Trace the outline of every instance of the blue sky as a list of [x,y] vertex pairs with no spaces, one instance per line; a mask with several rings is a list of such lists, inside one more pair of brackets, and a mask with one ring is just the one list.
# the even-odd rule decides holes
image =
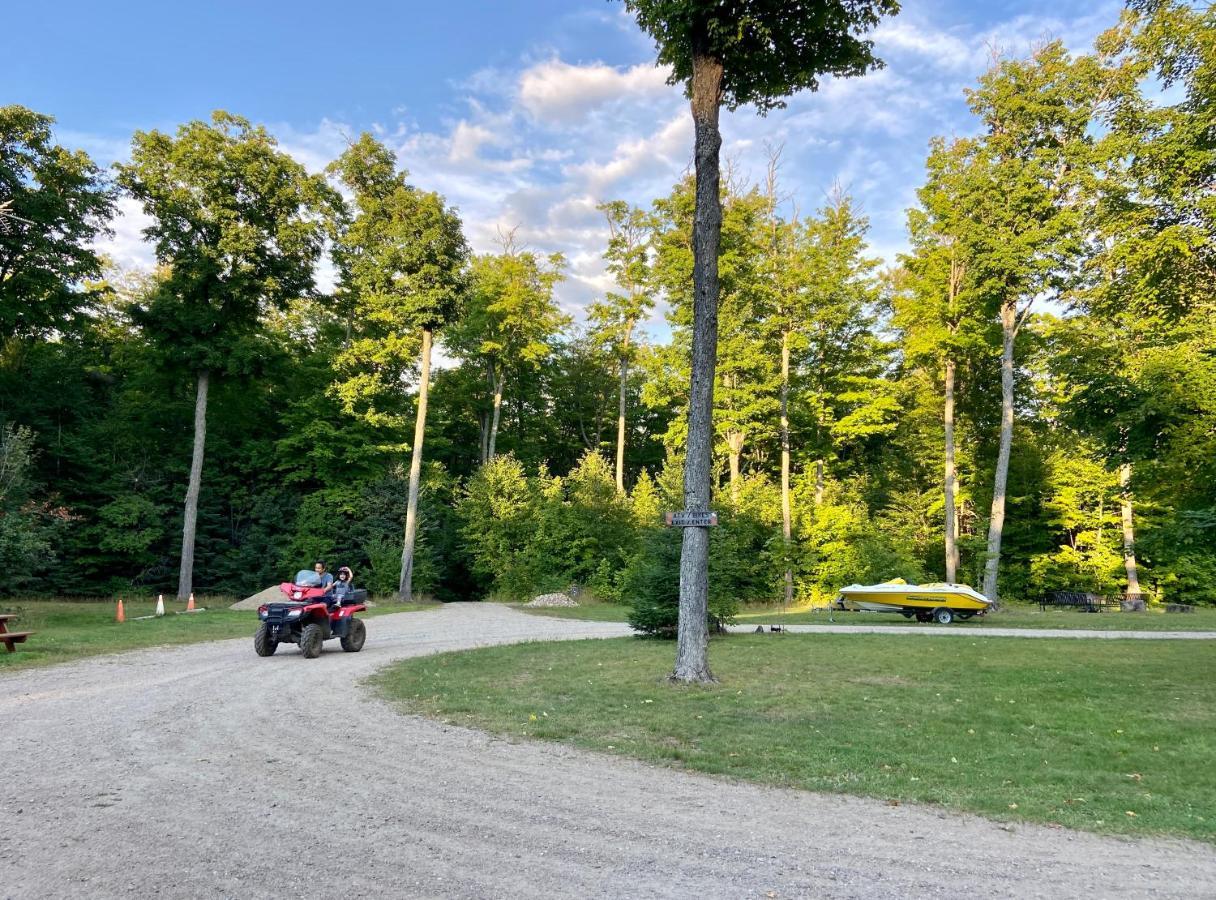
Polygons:
[[[447,0],[443,2],[224,0],[190,4],[123,0],[62,0],[54,3],[19,3],[5,13],[6,48],[0,56],[0,103],[17,102],[56,117],[59,142],[85,148],[103,165],[124,157],[134,129],[168,128],[221,107],[267,125],[290,153],[316,171],[341,152],[348,138],[369,129],[395,149],[417,186],[442,192],[460,210],[475,250],[491,250],[497,229],[519,227],[518,235],[530,248],[567,255],[571,276],[559,291],[564,308],[575,314],[610,286],[600,259],[607,233],[595,204],[619,197],[641,205],[668,191],[691,159],[691,125],[683,97],[653,65],[653,47],[618,3],[593,0]],[[784,144],[782,183],[790,204],[804,212],[817,208],[836,181],[851,192],[871,219],[873,251],[891,262],[903,245],[904,210],[913,203],[930,137],[973,132],[963,92],[987,66],[993,48],[1019,55],[1043,39],[1060,38],[1074,50],[1087,50],[1096,34],[1116,21],[1121,4],[1096,0],[967,3],[963,0],[906,0],[903,13],[881,26],[874,39],[888,67],[866,78],[827,82],[818,93],[794,96],[786,109],[762,118],[747,109],[723,116],[724,155],[742,180],[762,177],[767,144]],[[146,265],[151,257],[140,238],[141,212],[129,199],[103,248],[122,266]]]

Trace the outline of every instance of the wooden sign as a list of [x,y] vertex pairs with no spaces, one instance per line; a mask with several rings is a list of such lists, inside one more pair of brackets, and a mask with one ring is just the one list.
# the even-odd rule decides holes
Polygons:
[[717,513],[708,511],[680,511],[665,513],[666,525],[677,527],[707,527],[719,525]]

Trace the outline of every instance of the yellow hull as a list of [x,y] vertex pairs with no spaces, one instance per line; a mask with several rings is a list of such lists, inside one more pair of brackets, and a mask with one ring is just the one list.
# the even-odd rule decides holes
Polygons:
[[884,584],[867,586],[853,585],[840,590],[840,604],[844,606],[874,611],[930,611],[941,608],[964,612],[978,613],[987,610],[990,605],[988,600],[966,585],[928,585]]

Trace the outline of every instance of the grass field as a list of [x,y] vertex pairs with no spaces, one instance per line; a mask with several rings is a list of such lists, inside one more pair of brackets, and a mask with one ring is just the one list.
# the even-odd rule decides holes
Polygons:
[[[946,627],[971,629],[982,631],[985,627],[1165,631],[1216,631],[1216,608],[1199,608],[1193,613],[1171,614],[1155,611],[1140,613],[1105,612],[1093,614],[1068,610],[1041,611],[1037,605],[1007,604],[998,611],[979,619],[955,623]],[[802,610],[783,613],[777,607],[744,607],[736,619],[738,624],[777,624],[895,625],[942,629],[934,623],[919,623],[895,614],[817,610]],[[629,608],[618,604],[592,603],[584,606],[565,608],[524,608],[527,613],[582,620],[627,621]]]
[[[202,598],[197,605],[209,608],[204,612],[176,615],[186,604],[166,601],[166,617],[141,620],[136,617],[152,615],[155,601],[128,601],[124,603],[127,622],[120,624],[115,621],[116,603],[91,601],[15,600],[0,603],[0,612],[17,614],[7,623],[9,631],[36,631],[11,654],[0,647],[0,671],[61,663],[91,656],[163,645],[172,645],[239,637],[252,637],[258,622],[256,612],[229,610],[234,598]],[[430,607],[434,605],[406,605],[386,603],[367,610],[361,617]]]
[[903,635],[736,635],[711,642],[711,665],[721,684],[706,688],[673,687],[663,681],[675,657],[673,643],[639,639],[520,645],[416,659],[397,664],[377,676],[378,689],[410,710],[510,736],[557,741],[708,773],[785,786],[931,804],[1005,820],[1021,820],[1132,835],[1176,835],[1216,843],[1216,646],[1209,642],[1079,641],[926,641]]

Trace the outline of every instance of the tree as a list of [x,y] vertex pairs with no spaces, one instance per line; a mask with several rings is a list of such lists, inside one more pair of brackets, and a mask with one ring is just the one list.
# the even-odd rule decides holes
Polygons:
[[653,298],[648,294],[647,218],[644,212],[618,200],[602,204],[598,208],[606,214],[611,239],[604,255],[610,271],[625,294],[609,292],[604,301],[592,305],[587,313],[597,336],[610,347],[617,360],[619,393],[615,471],[617,492],[624,493],[625,450],[627,421],[626,410],[629,366],[633,356],[632,338],[635,327],[646,318],[653,305]]
[[794,336],[795,361],[798,371],[796,398],[807,420],[798,425],[804,435],[802,451],[815,466],[815,503],[823,500],[826,460],[859,448],[866,440],[891,432],[898,405],[884,378],[890,358],[890,345],[877,338],[874,311],[879,298],[879,285],[874,275],[879,260],[865,256],[869,224],[848,195],[837,189],[815,216],[805,220],[796,236],[800,270],[805,273],[804,295],[799,304],[800,322]]
[[[1177,368],[1181,377],[1170,379],[1173,387],[1205,384],[1212,345],[1210,325],[1216,312],[1209,285],[1216,268],[1216,211],[1209,188],[1216,173],[1216,150],[1211,139],[1216,49],[1211,39],[1216,21],[1216,10],[1168,0],[1138,0],[1096,44],[1110,70],[1112,102],[1104,115],[1107,132],[1100,144],[1103,177],[1093,186],[1090,227],[1098,237],[1087,265],[1088,283],[1071,297],[1077,306],[1103,324],[1109,357],[1119,358],[1118,379],[1102,371],[1075,395],[1073,408],[1097,433],[1105,433],[1108,460],[1119,469],[1125,570],[1128,593],[1140,592],[1132,498],[1136,469],[1167,457],[1165,436],[1178,434],[1176,424],[1163,416],[1143,414],[1163,399],[1146,373]],[[1137,87],[1153,76],[1178,97],[1174,102],[1153,105]],[[1202,421],[1204,403],[1196,396],[1186,405],[1193,422]],[[1190,449],[1200,459],[1205,455],[1201,428],[1194,429]],[[1193,469],[1185,480],[1190,485],[1201,481]]]
[[396,170],[395,156],[366,132],[330,168],[352,194],[357,215],[336,241],[334,254],[358,333],[339,356],[339,366],[360,371],[356,379],[365,391],[369,383],[379,389],[397,390],[414,356],[413,344],[420,336],[418,394],[399,587],[400,600],[411,603],[419,492],[434,332],[457,318],[465,293],[465,267],[468,253],[460,220],[437,194],[421,192],[406,183],[406,172]]
[[[802,89],[816,90],[821,75],[828,73],[841,77],[860,75],[880,64],[872,52],[872,43],[861,38],[883,15],[898,12],[897,0],[755,0],[724,6],[693,0],[623,0],[642,28],[656,40],[659,63],[672,67],[671,84],[683,84],[690,99],[695,131],[696,205],[694,236],[694,319],[687,454],[685,464],[685,508],[691,511],[707,511],[711,497],[712,414],[717,338],[718,258],[721,218],[719,194],[720,108],[754,104],[762,114],[783,104],[783,97]],[[684,528],[681,555],[679,638],[673,680],[684,682],[713,681],[707,658],[708,630],[707,618],[709,529]]]
[[158,345],[165,358],[190,370],[196,379],[193,451],[184,513],[178,594],[182,599],[192,591],[195,535],[206,436],[208,392],[212,373],[246,371],[256,360],[260,315],[313,290],[313,269],[323,247],[325,213],[337,200],[325,184],[280,150],[268,132],[237,116],[217,110],[209,122],[195,121],[180,127],[175,137],[158,131],[135,133],[130,163],[118,166],[120,184],[140,202],[153,221],[144,233],[155,245],[158,260],[169,269],[150,302],[132,310],[132,317]]
[[998,577],[1006,503],[1006,491],[1014,423],[1015,339],[1029,316],[1035,299],[1045,294],[1060,295],[1073,277],[1082,238],[1082,211],[1076,200],[1091,170],[1094,138],[1089,130],[1100,95],[1100,68],[1092,57],[1071,58],[1057,41],[1038,49],[1029,59],[1001,61],[982,77],[979,88],[969,92],[970,107],[983,121],[987,131],[979,140],[964,143],[966,194],[962,201],[970,219],[967,254],[977,280],[977,288],[996,305],[1002,332],[1002,413],[982,592],[991,600],[998,600]]
[[559,311],[553,297],[553,290],[563,277],[564,260],[559,253],[542,260],[535,253],[517,248],[511,233],[503,239],[503,254],[475,256],[471,269],[471,290],[467,312],[459,326],[451,331],[449,342],[461,356],[478,359],[483,367],[490,391],[490,407],[482,412],[481,461],[485,463],[495,458],[505,384],[508,374],[525,366],[535,368],[550,353],[553,336],[570,320]]
[[72,151],[53,143],[51,128],[55,119],[16,105],[0,106],[0,338],[41,336],[66,326],[73,315],[90,304],[93,291],[81,285],[102,275],[102,264],[92,244],[104,233],[113,211],[114,193],[101,171],[83,151]]
[[[718,265],[719,302],[718,307],[719,336],[716,352],[713,417],[716,456],[726,459],[732,503],[738,502],[744,450],[759,436],[767,433],[776,404],[777,368],[768,347],[773,292],[768,283],[769,236],[766,226],[767,199],[754,189],[744,190],[730,183],[723,185]],[[678,183],[669,196],[656,201],[653,219],[654,283],[662,288],[669,304],[668,319],[673,329],[672,364],[680,372],[680,394],[686,391],[690,376],[688,354],[694,338],[695,306],[693,290],[695,183],[687,178]],[[671,437],[674,446],[687,437],[685,421],[673,421]]]
[[915,364],[929,364],[942,370],[944,453],[943,491],[945,575],[947,583],[956,583],[960,562],[958,534],[961,515],[956,449],[955,395],[959,356],[978,347],[983,338],[976,327],[975,297],[967,260],[965,186],[968,147],[964,143],[933,140],[927,164],[928,182],[918,190],[919,208],[909,211],[908,225],[913,252],[902,261],[906,281],[905,290],[896,295],[896,321],[903,331],[905,356]]

